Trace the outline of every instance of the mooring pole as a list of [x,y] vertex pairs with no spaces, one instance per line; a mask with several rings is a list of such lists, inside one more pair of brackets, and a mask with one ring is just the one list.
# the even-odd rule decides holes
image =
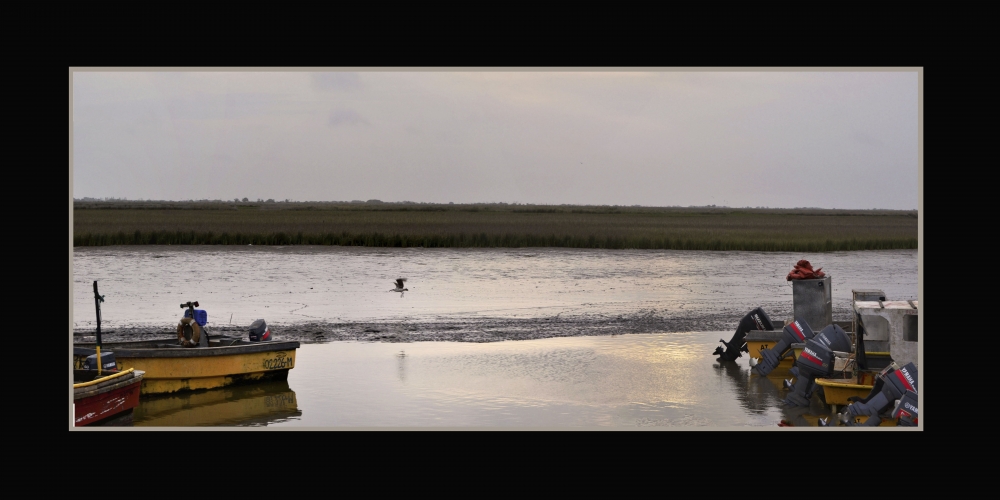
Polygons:
[[103,302],[104,298],[98,294],[98,284],[96,280],[93,283],[95,298],[95,302],[97,322],[96,335],[96,350],[97,362],[98,376],[100,376],[102,371],[101,346],[101,319],[100,302]]

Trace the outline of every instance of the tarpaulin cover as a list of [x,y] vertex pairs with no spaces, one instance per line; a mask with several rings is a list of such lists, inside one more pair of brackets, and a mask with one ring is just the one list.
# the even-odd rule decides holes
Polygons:
[[822,267],[813,271],[811,264],[806,260],[801,260],[796,263],[793,270],[788,274],[786,279],[787,281],[803,279],[819,279],[824,277],[826,275],[821,271]]

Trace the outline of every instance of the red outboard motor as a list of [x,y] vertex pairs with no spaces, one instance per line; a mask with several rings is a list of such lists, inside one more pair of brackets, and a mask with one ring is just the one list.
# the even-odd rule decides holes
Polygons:
[[858,425],[853,423],[854,417],[863,415],[869,417],[863,426],[878,425],[882,419],[880,414],[894,408],[895,400],[902,402],[907,391],[917,394],[917,368],[912,362],[898,369],[895,364],[889,366],[878,375],[874,387],[866,398],[853,402],[840,417],[841,421],[849,426]]
[[766,376],[777,367],[781,360],[791,354],[791,344],[796,343],[803,343],[812,338],[814,333],[809,325],[803,319],[795,319],[794,321],[783,328],[783,335],[773,349],[765,349],[761,351],[762,358],[760,364],[753,367],[753,372],[761,376]]
[[258,319],[252,323],[249,329],[249,340],[253,342],[264,341],[269,341],[273,339],[269,328],[263,319]]
[[910,427],[917,426],[918,418],[918,408],[917,393],[913,391],[907,390],[903,397],[898,400],[891,415],[892,418],[897,419],[897,426]]
[[795,365],[789,372],[797,379],[793,387],[789,380],[785,380],[785,387],[793,390],[784,402],[798,406],[809,406],[809,401],[815,388],[815,378],[829,376],[834,372],[834,351],[849,352],[851,347],[851,339],[839,325],[829,325],[813,337],[805,341],[805,347],[800,357],[795,361]]

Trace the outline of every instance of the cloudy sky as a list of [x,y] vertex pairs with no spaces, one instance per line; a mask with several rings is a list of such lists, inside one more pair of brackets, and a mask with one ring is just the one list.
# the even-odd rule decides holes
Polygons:
[[686,71],[427,71],[73,72],[73,197],[175,200],[197,199],[356,200],[670,206],[704,205],[794,207],[916,209],[918,201],[918,71]]

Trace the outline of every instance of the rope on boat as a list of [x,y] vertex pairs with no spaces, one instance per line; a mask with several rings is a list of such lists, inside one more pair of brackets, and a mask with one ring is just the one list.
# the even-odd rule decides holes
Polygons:
[[96,379],[92,381],[72,385],[74,389],[79,388],[86,387],[97,384],[102,383],[107,381],[133,372],[135,368],[130,368],[126,370],[112,375]]

